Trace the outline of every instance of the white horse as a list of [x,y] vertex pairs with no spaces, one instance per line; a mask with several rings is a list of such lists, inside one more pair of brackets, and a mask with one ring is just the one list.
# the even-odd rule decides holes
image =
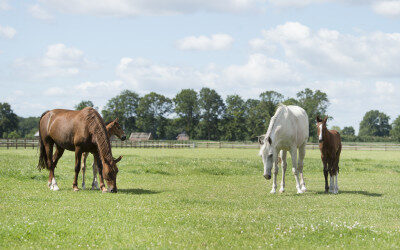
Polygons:
[[[282,161],[282,179],[280,193],[284,192],[285,184],[285,175],[287,164],[286,158],[288,150],[290,152],[292,160],[292,170],[294,174],[296,182],[297,193],[302,193],[306,191],[306,187],[303,177],[303,162],[305,155],[305,149],[309,134],[309,126],[308,117],[305,111],[301,107],[295,106],[287,106],[280,104],[274,116],[272,117],[265,137],[259,140],[261,146],[259,155],[261,156],[264,166],[264,176],[267,180],[271,178],[271,170],[274,165],[274,171],[272,188],[271,193],[276,193],[277,183],[276,185],[276,180],[278,172],[278,154],[280,151],[280,157]],[[299,150],[298,163],[297,160],[297,150]],[[300,183],[299,180],[299,174],[300,176]]]

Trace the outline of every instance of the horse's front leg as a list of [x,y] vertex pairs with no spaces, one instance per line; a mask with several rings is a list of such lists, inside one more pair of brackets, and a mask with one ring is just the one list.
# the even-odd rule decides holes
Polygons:
[[86,161],[89,153],[88,152],[84,152],[86,153],[83,153],[83,160],[82,175],[82,189],[85,189],[85,175],[87,164],[86,166]]
[[78,184],[78,178],[81,166],[82,151],[81,150],[79,147],[76,147],[75,150],[75,175],[73,185],[73,190],[75,191],[79,191]]
[[299,153],[298,166],[298,170],[300,177],[300,187],[303,192],[306,192],[306,188],[304,179],[303,174],[303,167],[306,150],[306,143],[303,144],[303,145],[299,147]]
[[276,193],[277,183],[277,177],[279,169],[278,162],[278,157],[275,162],[274,160],[273,167],[273,179],[272,188],[270,192],[271,194],[275,194]]
[[323,171],[325,179],[325,193],[328,193],[329,192],[328,179],[328,167],[327,163],[325,159],[321,160],[323,161]]
[[100,189],[103,193],[105,193],[107,192],[107,188],[105,187],[103,175],[103,168],[102,163],[98,154],[99,153],[95,153],[94,155],[96,164],[97,164],[98,169],[99,173]]
[[281,187],[279,191],[281,193],[283,193],[285,190],[285,175],[287,167],[287,151],[282,150],[280,153],[282,162],[281,164],[282,170],[282,176]]
[[300,193],[304,193],[303,192],[300,187],[298,174],[297,161],[297,147],[292,147],[290,151],[292,162],[292,171],[294,175],[296,183],[296,185],[297,193],[302,194]]
[[95,157],[94,160],[92,167],[93,173],[92,190],[99,189],[97,178],[98,170],[98,165]]

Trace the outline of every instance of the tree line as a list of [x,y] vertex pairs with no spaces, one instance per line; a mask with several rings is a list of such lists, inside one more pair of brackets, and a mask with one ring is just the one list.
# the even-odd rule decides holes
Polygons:
[[[106,123],[118,118],[121,125],[128,135],[132,132],[147,132],[152,133],[154,139],[175,139],[179,133],[184,132],[188,134],[191,139],[209,140],[243,141],[254,140],[266,132],[271,118],[274,114],[279,103],[290,105],[297,105],[305,109],[309,117],[310,141],[316,141],[316,134],[315,117],[318,115],[322,117],[327,115],[327,110],[329,103],[327,94],[319,90],[312,90],[307,88],[298,92],[295,98],[288,98],[275,91],[268,91],[262,92],[257,99],[244,99],[238,95],[229,95],[224,99],[215,90],[208,88],[203,88],[198,92],[192,89],[183,89],[171,99],[159,93],[151,92],[143,96],[129,90],[125,90],[108,101],[101,111],[103,117]],[[390,117],[377,110],[372,110],[366,113],[361,123],[358,136],[355,135],[355,129],[351,126],[342,128],[333,127],[341,132],[344,141],[354,141],[400,140],[400,116],[391,124],[389,123]],[[0,138],[32,138],[38,128],[39,117],[22,118],[14,114],[9,103],[0,103]],[[91,100],[85,100],[75,105],[75,109],[79,110],[89,106],[97,109]]]

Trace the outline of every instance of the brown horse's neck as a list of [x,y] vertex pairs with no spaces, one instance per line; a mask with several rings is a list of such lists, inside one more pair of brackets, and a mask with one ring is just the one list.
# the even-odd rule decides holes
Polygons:
[[331,145],[330,140],[331,142],[331,135],[329,131],[326,126],[325,127],[324,126],[322,130],[323,136],[323,143],[322,141],[323,147],[330,147]]

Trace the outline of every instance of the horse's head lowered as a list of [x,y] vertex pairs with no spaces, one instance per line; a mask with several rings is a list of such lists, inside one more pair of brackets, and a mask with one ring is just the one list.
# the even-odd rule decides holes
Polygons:
[[126,136],[119,123],[118,124],[118,119],[117,117],[114,121],[110,122],[107,126],[109,129],[109,134],[111,135],[115,135],[120,139],[123,141],[126,139]]
[[319,116],[316,117],[317,125],[317,131],[319,143],[322,143],[324,140],[324,134],[326,133],[327,129],[326,125],[328,117],[326,117],[322,120]]
[[262,158],[264,166],[264,176],[267,180],[271,179],[271,171],[274,163],[277,163],[278,159],[278,153],[273,145],[273,142],[270,136],[266,137],[268,138],[263,137],[259,137],[259,142],[261,146],[259,154]]
[[105,168],[103,166],[103,175],[107,183],[108,189],[107,191],[112,193],[116,193],[117,191],[116,179],[117,177],[118,171],[119,171],[116,165],[122,158],[122,156],[119,156],[117,159],[113,158],[113,161],[110,163],[108,164],[112,165]]

